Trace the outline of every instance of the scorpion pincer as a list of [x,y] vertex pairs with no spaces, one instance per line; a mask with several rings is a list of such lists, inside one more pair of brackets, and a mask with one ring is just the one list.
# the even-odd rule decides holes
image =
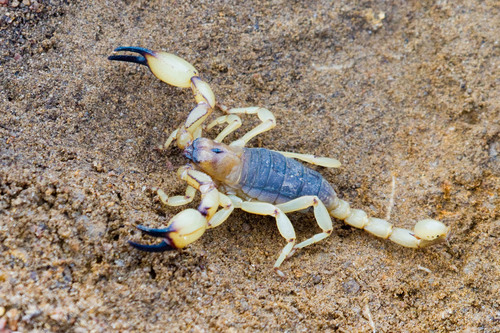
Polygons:
[[[138,229],[151,236],[164,238],[161,243],[154,245],[144,245],[129,241],[130,245],[142,251],[157,252],[182,248],[195,241],[208,229],[224,223],[235,207],[254,214],[274,216],[278,229],[287,242],[274,265],[275,270],[282,275],[278,268],[294,251],[322,240],[329,236],[333,229],[331,217],[339,219],[351,226],[365,230],[374,235],[411,248],[422,248],[444,240],[448,236],[449,228],[441,222],[431,219],[425,219],[416,223],[413,231],[395,227],[385,220],[368,216],[363,210],[350,208],[350,204],[339,198],[331,186],[318,172],[306,167],[295,159],[325,167],[337,167],[341,164],[335,159],[310,155],[276,151],[260,148],[245,148],[246,143],[256,136],[276,126],[275,116],[268,110],[260,107],[249,107],[228,109],[221,105],[217,106],[226,114],[217,118],[207,126],[208,130],[217,125],[227,125],[214,140],[202,137],[202,126],[216,106],[215,97],[209,85],[199,77],[198,71],[187,61],[172,54],[153,51],[138,47],[118,47],[115,51],[126,51],[138,53],[140,55],[113,55],[108,59],[147,65],[156,77],[170,85],[192,89],[197,105],[189,114],[186,121],[170,135],[163,147],[167,148],[175,139],[178,146],[192,163],[181,167],[177,175],[188,184],[184,196],[168,197],[162,190],[158,190],[159,199],[168,206],[178,206],[190,203],[198,190],[201,194],[201,202],[197,209],[185,209],[171,219],[166,228],[158,229],[149,228],[139,225]],[[305,210],[311,207],[321,232],[297,244],[294,229],[286,213]],[[261,123],[237,140],[227,145],[221,142],[242,125],[240,114],[254,114],[260,119]]]

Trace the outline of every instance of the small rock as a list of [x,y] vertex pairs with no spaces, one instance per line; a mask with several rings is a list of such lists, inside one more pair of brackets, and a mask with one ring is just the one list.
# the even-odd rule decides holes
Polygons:
[[105,170],[100,162],[94,161],[92,165],[95,171],[98,172],[105,172]]
[[342,285],[346,292],[352,294],[353,294],[359,291],[360,287],[360,285],[353,279],[343,283]]
[[322,280],[321,276],[319,275],[314,274],[312,277],[312,281],[314,285],[315,283],[315,285],[320,283]]
[[31,10],[37,13],[40,13],[42,10],[42,5],[36,1],[33,1],[33,3],[30,7]]
[[15,198],[17,199],[12,200],[11,205],[14,206],[18,206],[22,204],[23,203],[23,199],[19,197]]

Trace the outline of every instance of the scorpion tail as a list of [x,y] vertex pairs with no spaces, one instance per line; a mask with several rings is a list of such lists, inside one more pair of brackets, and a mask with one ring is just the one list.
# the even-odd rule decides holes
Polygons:
[[413,231],[395,227],[387,221],[379,218],[368,217],[365,211],[357,209],[351,209],[348,202],[339,199],[339,203],[337,207],[329,212],[331,216],[343,220],[347,224],[366,231],[378,237],[390,240],[405,247],[414,248],[423,248],[441,242],[447,238],[450,228],[441,222],[433,219],[425,219],[418,222],[415,226]]

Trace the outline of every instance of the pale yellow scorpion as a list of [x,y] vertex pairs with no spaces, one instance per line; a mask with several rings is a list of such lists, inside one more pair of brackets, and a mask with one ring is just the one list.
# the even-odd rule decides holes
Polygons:
[[[278,230],[287,242],[274,265],[275,270],[282,275],[278,268],[286,258],[292,255],[294,251],[322,240],[329,236],[333,230],[331,216],[357,228],[363,229],[376,236],[390,240],[405,247],[418,248],[429,246],[446,238],[449,228],[441,222],[431,219],[425,219],[416,223],[413,231],[395,227],[385,220],[368,216],[363,210],[351,209],[349,203],[338,198],[332,187],[318,172],[306,167],[295,159],[325,167],[337,167],[341,164],[335,159],[311,155],[274,151],[262,148],[244,148],[250,139],[276,126],[275,116],[268,110],[260,107],[250,107],[229,109],[219,106],[225,114],[217,118],[207,126],[207,130],[217,125],[228,124],[214,140],[202,137],[202,124],[211,114],[216,105],[215,97],[209,85],[201,79],[195,67],[178,56],[164,52],[155,52],[141,47],[117,47],[115,51],[130,51],[141,55],[111,55],[110,60],[124,61],[148,66],[154,75],[164,82],[173,86],[192,89],[197,105],[189,114],[185,123],[170,135],[163,147],[167,147],[174,141],[192,163],[178,169],[178,176],[188,184],[185,195],[169,197],[161,190],[156,191],[161,201],[168,206],[178,206],[190,203],[194,199],[197,189],[201,194],[201,202],[197,209],[186,209],[174,216],[163,230],[137,226],[141,231],[151,236],[164,238],[158,245],[144,245],[129,241],[133,247],[143,251],[156,252],[182,248],[195,241],[209,228],[214,228],[224,222],[236,207],[250,213],[273,216],[276,220]],[[294,229],[286,213],[305,210],[313,206],[314,217],[322,231],[297,245]],[[254,114],[260,119],[261,123],[237,140],[227,145],[222,142],[227,136],[241,126],[240,114]]]

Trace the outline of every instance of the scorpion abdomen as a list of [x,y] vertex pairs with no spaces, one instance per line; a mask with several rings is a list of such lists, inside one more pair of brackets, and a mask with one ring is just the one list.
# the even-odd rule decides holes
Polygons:
[[238,185],[243,193],[250,197],[259,201],[277,204],[283,203],[304,196],[315,195],[324,203],[327,208],[333,205],[336,197],[336,193],[328,182],[317,172],[305,166],[292,158],[288,158],[277,152],[262,148],[246,148],[244,151],[242,171],[239,184]]

